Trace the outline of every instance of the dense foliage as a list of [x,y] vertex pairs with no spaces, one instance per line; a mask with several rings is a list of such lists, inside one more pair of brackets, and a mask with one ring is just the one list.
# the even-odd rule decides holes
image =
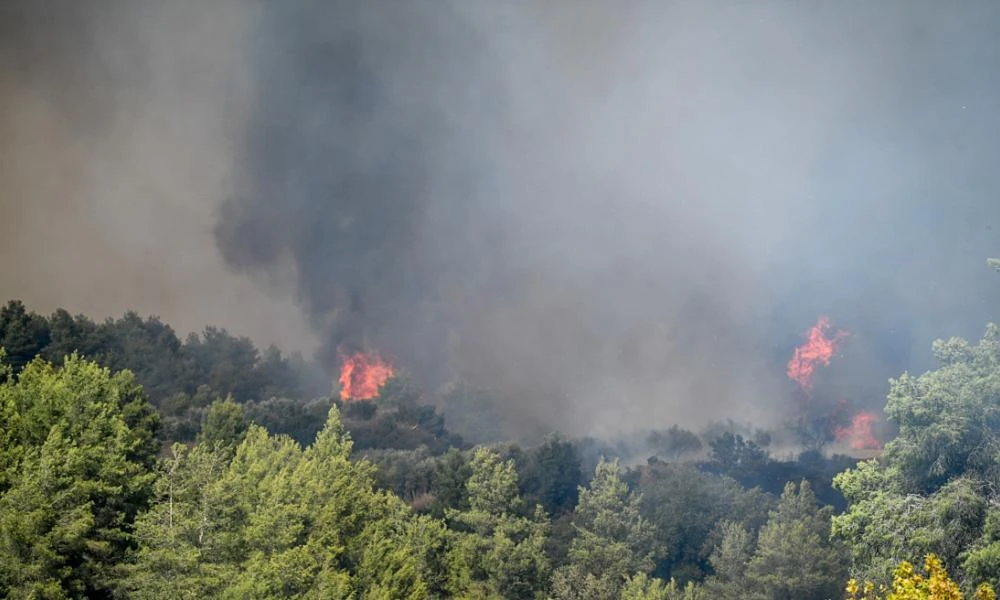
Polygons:
[[967,592],[978,582],[1000,583],[1000,509],[1000,487],[1000,328],[990,325],[980,343],[973,345],[960,338],[937,342],[933,349],[942,367],[917,377],[906,374],[891,382],[885,414],[899,426],[899,436],[887,444],[882,460],[869,460],[835,477],[835,483],[850,503],[846,513],[833,518],[833,533],[850,544],[852,575],[878,583],[887,583],[900,560],[934,553],[949,572],[955,573]]
[[[675,427],[649,432],[636,444],[653,455],[637,463],[627,443],[569,439],[553,434],[528,447],[507,443],[471,447],[449,431],[445,417],[404,377],[391,377],[374,400],[342,402],[304,391],[305,368],[271,350],[260,353],[249,341],[212,328],[181,342],[167,325],[132,314],[100,324],[61,312],[42,318],[13,301],[0,311],[0,391],[0,598],[521,598],[653,600],[835,598],[990,598],[1000,573],[1000,330],[991,325],[978,345],[955,339],[934,344],[941,368],[916,377],[906,374],[891,382],[885,414],[900,430],[880,458],[859,462],[808,449],[793,460],[774,460],[766,450],[767,437],[728,430],[700,434]],[[483,395],[458,385],[448,390],[442,406],[483,403]],[[928,557],[924,576],[909,565]]]

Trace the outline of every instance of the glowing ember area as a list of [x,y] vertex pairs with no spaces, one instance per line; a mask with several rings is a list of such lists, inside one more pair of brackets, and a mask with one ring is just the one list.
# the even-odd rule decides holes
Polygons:
[[873,432],[873,426],[879,419],[875,414],[868,412],[858,412],[853,418],[850,427],[838,427],[835,432],[836,439],[839,441],[847,441],[850,445],[852,449],[860,450],[873,449],[879,449],[882,447],[880,442],[875,436]]
[[806,341],[796,349],[787,367],[787,376],[797,382],[805,390],[810,390],[812,386],[812,376],[818,364],[829,365],[832,356],[847,333],[843,331],[838,331],[831,336],[827,333],[831,326],[828,317],[821,316],[813,327],[806,333]]
[[378,395],[379,389],[393,374],[393,367],[375,353],[357,353],[344,358],[339,379],[341,400],[357,400],[374,398]]

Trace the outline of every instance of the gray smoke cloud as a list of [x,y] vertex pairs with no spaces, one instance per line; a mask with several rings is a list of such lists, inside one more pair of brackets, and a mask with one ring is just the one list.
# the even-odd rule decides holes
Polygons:
[[[520,431],[537,425],[577,433],[603,433],[728,417],[766,423],[787,418],[795,391],[783,369],[802,332],[822,313],[852,334],[815,389],[828,400],[880,407],[887,377],[929,366],[929,342],[940,335],[976,336],[994,315],[1000,282],[983,262],[997,250],[997,118],[1000,9],[987,1],[946,8],[932,2],[633,2],[299,1],[277,3],[223,2],[204,7],[83,8],[63,26],[93,37],[30,51],[24,25],[6,46],[53,63],[45,83],[24,74],[5,78],[1,103],[41,88],[52,95],[40,120],[66,119],[80,127],[46,140],[21,117],[4,119],[34,150],[0,140],[0,155],[31,163],[78,148],[69,160],[89,177],[88,203],[54,202],[35,217],[118,200],[116,210],[145,195],[146,217],[118,212],[86,240],[116,241],[113,264],[135,264],[135,250],[152,248],[177,279],[155,277],[185,315],[199,314],[251,279],[273,297],[292,292],[322,347],[320,355],[334,370],[337,349],[375,348],[418,376],[430,389],[459,377],[494,390],[502,414]],[[17,167],[24,198],[57,183]],[[198,230],[197,261],[170,242]],[[102,51],[104,69],[93,73],[77,62]],[[226,318],[258,328],[262,319],[235,310]],[[63,291],[37,273],[15,280]],[[82,88],[94,94],[80,107],[66,91]],[[286,302],[260,300],[287,317]],[[218,251],[206,247],[206,228],[213,229]],[[133,307],[150,310],[149,298],[132,297]],[[5,219],[15,204],[0,194]],[[219,276],[220,255],[234,272]]]
[[103,0],[0,0],[0,257],[0,302],[19,297],[35,310],[47,312],[59,307],[100,319],[134,309],[144,314],[158,314],[183,335],[211,323],[292,350],[311,352],[318,342],[294,302],[294,291],[268,293],[251,278],[232,273],[219,254],[212,233],[220,202],[231,188],[253,84],[246,55],[256,12],[240,2],[180,3]]

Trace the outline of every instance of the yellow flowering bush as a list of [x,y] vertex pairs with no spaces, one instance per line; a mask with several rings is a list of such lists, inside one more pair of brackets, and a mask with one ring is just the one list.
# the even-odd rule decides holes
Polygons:
[[[882,585],[878,589],[870,582],[859,583],[855,578],[849,581],[846,588],[848,600],[963,600],[964,597],[958,585],[952,581],[937,555],[931,554],[926,557],[924,568],[926,575],[919,574],[909,562],[904,561],[895,569],[891,590]],[[976,591],[974,600],[996,600],[996,595],[992,587],[984,583]]]

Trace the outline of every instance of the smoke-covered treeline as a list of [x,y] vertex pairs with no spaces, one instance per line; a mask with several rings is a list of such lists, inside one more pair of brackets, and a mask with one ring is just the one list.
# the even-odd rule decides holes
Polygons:
[[[404,377],[389,378],[372,400],[305,400],[296,375],[302,368],[271,349],[261,356],[249,341],[212,327],[181,342],[166,323],[132,313],[100,324],[61,310],[46,318],[12,301],[0,310],[0,467],[0,594],[12,596],[162,598],[180,595],[259,594],[277,584],[284,592],[334,588],[368,595],[386,589],[419,597],[541,597],[617,597],[619,592],[666,585],[645,573],[693,584],[710,575],[716,532],[728,518],[755,531],[769,521],[768,510],[795,499],[843,504],[828,482],[852,460],[809,453],[793,461],[775,460],[759,445],[730,431],[711,439],[674,426],[639,442],[651,453],[647,465],[626,471],[606,457],[633,458],[634,449],[593,439],[572,441],[553,434],[532,448],[506,443],[471,448],[445,429],[443,418]],[[596,543],[631,556],[612,571],[593,571],[609,559],[601,553],[582,559],[578,553]],[[303,549],[303,534],[333,562],[325,569],[291,559]],[[602,522],[613,514],[622,521],[590,542],[574,532],[591,520]],[[350,500],[341,520],[326,523],[320,515],[341,498]],[[281,492],[285,475],[294,472],[286,490],[325,490],[310,500]],[[401,565],[377,549],[384,543],[402,544]],[[625,550],[614,547],[620,526],[633,532]],[[328,536],[336,532],[349,548],[340,559]],[[807,479],[801,492],[784,490],[786,481]],[[257,526],[271,542],[254,551]],[[239,546],[241,556],[257,556],[248,563],[229,555]],[[837,586],[842,565],[824,581]]]
[[[788,461],[769,455],[767,432],[699,434],[677,427],[651,432],[646,463],[627,467],[613,458],[622,446],[594,439],[569,440],[556,434],[529,448],[505,442],[470,448],[445,428],[445,420],[405,377],[389,377],[373,399],[340,401],[254,397],[279,390],[292,366],[272,352],[262,362],[250,341],[211,327],[181,344],[166,324],[132,314],[100,324],[60,311],[45,319],[13,301],[0,311],[0,595],[7,597],[110,598],[372,596],[434,598],[703,600],[709,598],[883,598],[888,584],[919,599],[937,598],[945,589],[954,599],[982,584],[975,598],[989,599],[1000,578],[997,544],[997,372],[1000,329],[991,324],[977,345],[956,337],[933,345],[939,368],[916,378],[905,373],[892,383],[884,412],[900,432],[880,457],[865,461],[807,451]],[[200,418],[193,433],[185,430],[175,409],[186,402]],[[85,352],[100,362],[132,365],[140,370],[118,372],[64,351]],[[179,386],[209,380],[192,396],[169,389],[181,366]],[[227,382],[236,383],[232,397],[200,401]],[[927,578],[901,561],[927,555]]]

